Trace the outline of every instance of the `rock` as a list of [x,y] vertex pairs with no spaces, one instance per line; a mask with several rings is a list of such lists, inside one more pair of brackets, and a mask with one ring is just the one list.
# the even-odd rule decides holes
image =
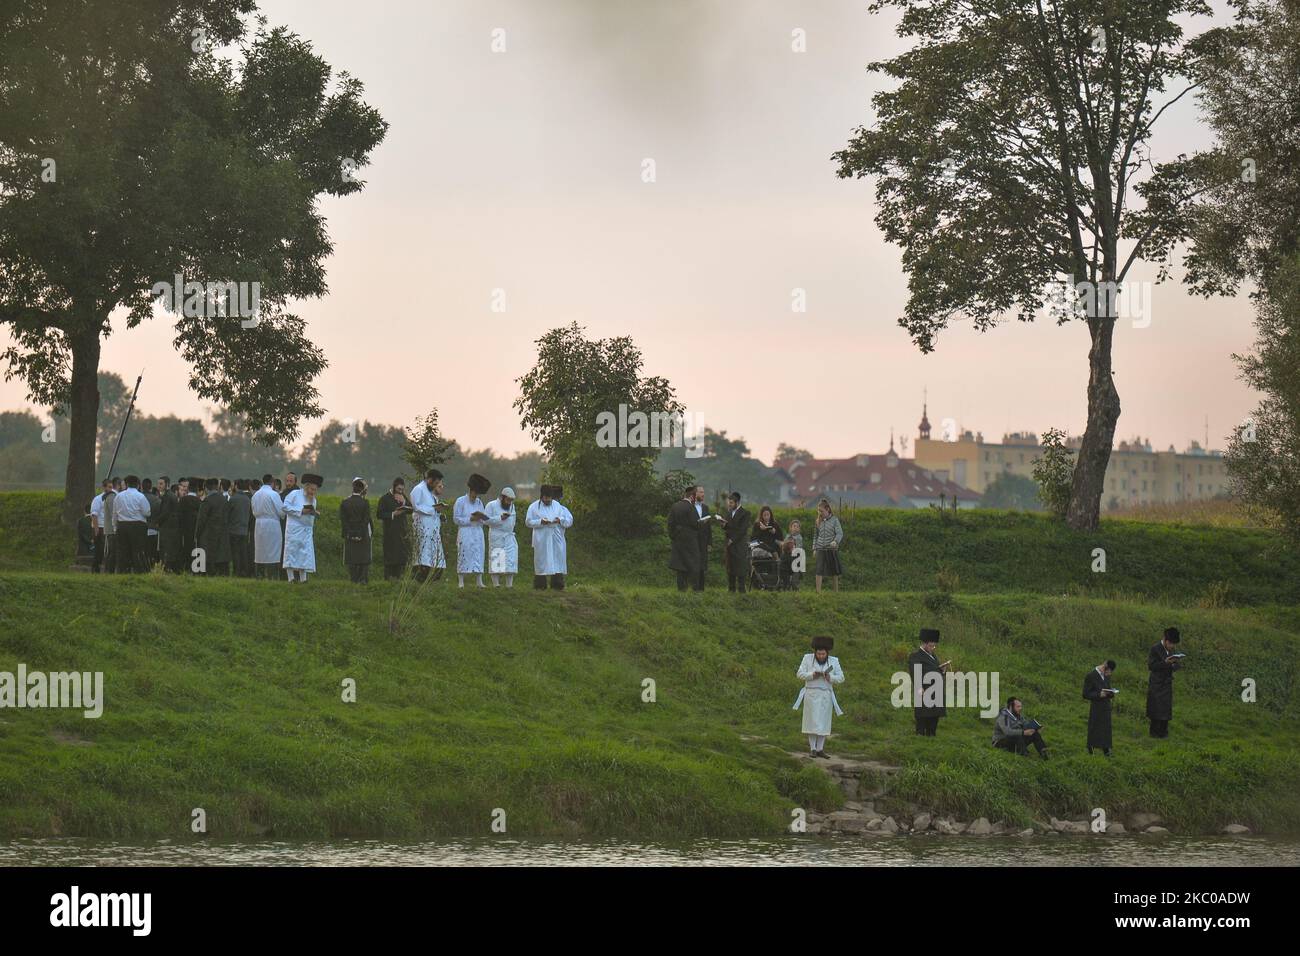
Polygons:
[[1123,835],[1127,833],[1125,826],[1122,823],[1116,822],[1108,825],[1105,833],[1109,835]]
[[934,831],[944,835],[953,835],[960,832],[948,818],[941,818],[933,822]]
[[881,829],[883,821],[879,817],[869,818],[866,824],[866,830],[871,831],[878,831]]
[[1086,833],[1090,832],[1090,828],[1087,822],[1062,820],[1052,817],[1051,822],[1052,830],[1058,833]]
[[914,832],[921,832],[929,829],[932,821],[932,816],[928,813],[921,813],[914,818],[912,826]]
[[1159,814],[1143,812],[1138,812],[1130,815],[1129,824],[1134,830],[1144,830],[1153,825],[1159,825],[1164,823],[1163,819]]
[[891,833],[898,833],[900,828],[895,820],[891,817],[886,817],[879,827],[884,831]]
[[983,836],[991,835],[993,828],[987,818],[979,817],[969,825],[966,831],[968,835]]
[[823,825],[820,823],[808,823],[804,832],[809,835],[816,835],[823,832]]
[[1026,838],[1034,836],[1035,832],[1033,828],[1027,828],[1021,831],[1016,835],[1022,838]]
[[818,823],[822,822],[826,819],[826,815],[815,811],[808,811],[806,814],[806,819],[808,823]]
[[838,830],[850,832],[859,832],[867,828],[868,820],[863,815],[849,811],[837,811],[828,815],[825,821],[826,825]]
[[1001,835],[1010,831],[1007,825],[1000,821],[993,825],[991,832],[994,835]]
[[1160,826],[1148,826],[1144,832],[1150,834],[1166,834],[1170,832],[1167,828]]
[[864,808],[863,804],[859,802],[850,800],[845,802],[843,806],[843,810],[848,810],[861,813]]
[[1222,833],[1230,835],[1237,835],[1250,834],[1251,830],[1246,826],[1234,823],[1228,825],[1223,828]]

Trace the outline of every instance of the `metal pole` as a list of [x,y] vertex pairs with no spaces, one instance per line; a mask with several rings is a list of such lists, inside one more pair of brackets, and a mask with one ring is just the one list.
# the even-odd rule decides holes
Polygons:
[[108,469],[105,478],[111,477],[124,435],[127,426],[131,417],[134,405],[142,379],[142,371],[137,379],[130,403],[120,431],[115,450]]

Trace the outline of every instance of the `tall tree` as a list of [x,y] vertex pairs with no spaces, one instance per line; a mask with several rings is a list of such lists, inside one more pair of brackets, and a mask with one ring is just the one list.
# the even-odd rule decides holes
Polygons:
[[[345,73],[338,75],[298,37],[259,18],[251,37],[245,19],[257,9],[254,0],[149,0],[137,3],[34,0],[0,7],[0,318],[14,342],[4,353],[7,378],[22,377],[32,400],[67,409],[71,418],[64,518],[74,521],[94,482],[100,348],[115,318],[131,328],[152,317],[160,299],[174,312],[173,338],[157,348],[176,350],[191,365],[191,390],[240,416],[251,431],[270,440],[295,438],[300,420],[320,414],[314,380],[327,363],[286,302],[325,294],[324,261],[332,249],[317,197],[347,195],[363,188],[356,174],[385,135],[386,122],[362,100],[362,83]],[[215,51],[236,44],[234,63]]]
[[[1165,261],[1187,223],[1182,214],[1194,195],[1189,168],[1181,162],[1156,167],[1149,178],[1161,181],[1160,201],[1130,208],[1145,193],[1141,171],[1152,164],[1147,144],[1162,112],[1195,85],[1183,82],[1191,55],[1179,20],[1210,13],[1205,0],[874,0],[871,10],[901,9],[897,34],[912,43],[909,51],[869,66],[898,84],[874,96],[875,123],[857,129],[847,147],[834,155],[840,177],[876,176],[877,222],[889,241],[902,247],[910,297],[900,322],[923,353],[934,350],[936,337],[955,317],[966,316],[983,332],[1010,315],[1026,323],[1051,305],[1063,280],[1075,290],[1056,320],[1083,319],[1090,333],[1087,422],[1074,471],[1067,520],[1076,529],[1097,526],[1105,476],[1121,406],[1111,369],[1118,289],[1137,260]],[[1166,95],[1166,86],[1176,82],[1182,91]]]
[[1191,215],[1194,224],[1185,275],[1194,290],[1207,295],[1235,293],[1245,282],[1253,286],[1257,335],[1254,353],[1237,357],[1243,378],[1263,396],[1249,420],[1232,433],[1226,461],[1237,493],[1246,503],[1271,511],[1294,541],[1300,542],[1300,0],[1235,0],[1236,16],[1232,24],[1209,32],[1198,40],[1198,72],[1204,83],[1198,97],[1217,136],[1214,146],[1196,159],[1195,171],[1207,190]]
[[601,421],[620,414],[621,405],[628,421],[634,413],[665,416],[680,415],[685,411],[666,378],[642,376],[642,354],[629,337],[590,340],[575,322],[568,327],[553,329],[537,340],[538,356],[534,367],[518,380],[521,393],[514,406],[521,414],[521,424],[543,449],[548,459],[547,478],[565,485],[567,497],[586,509],[590,522],[615,526],[629,533],[644,533],[655,527],[668,503],[666,486],[654,471],[663,435],[631,424],[613,443],[602,438]]

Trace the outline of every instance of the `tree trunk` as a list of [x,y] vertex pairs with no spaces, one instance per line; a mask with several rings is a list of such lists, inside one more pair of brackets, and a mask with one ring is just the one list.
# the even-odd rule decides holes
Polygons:
[[1115,318],[1103,317],[1090,321],[1092,343],[1089,355],[1088,414],[1086,426],[1073,475],[1070,505],[1067,512],[1067,524],[1077,530],[1095,530],[1098,526],[1106,472],[1112,450],[1115,432],[1121,409],[1120,399],[1113,380],[1111,363]]
[[64,522],[74,526],[84,512],[84,505],[94,497],[97,482],[95,473],[98,417],[100,402],[97,380],[101,346],[97,327],[87,332],[79,332],[71,337],[72,369],[68,411],[70,421],[69,436],[69,454],[65,482],[65,498],[62,515]]

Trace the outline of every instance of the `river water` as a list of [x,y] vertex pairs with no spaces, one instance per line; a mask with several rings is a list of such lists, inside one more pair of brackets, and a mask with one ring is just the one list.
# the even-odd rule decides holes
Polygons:
[[1036,866],[1300,866],[1300,839],[1270,839],[1247,837],[1112,837],[1079,835],[1024,838],[901,837],[864,839],[797,837],[775,840],[706,840],[687,843],[566,842],[523,841],[506,838],[402,844],[366,841],[225,843],[203,841],[130,844],[68,839],[20,840],[0,845],[0,866],[214,866],[227,865],[246,866],[613,866],[971,866],[975,865]]

